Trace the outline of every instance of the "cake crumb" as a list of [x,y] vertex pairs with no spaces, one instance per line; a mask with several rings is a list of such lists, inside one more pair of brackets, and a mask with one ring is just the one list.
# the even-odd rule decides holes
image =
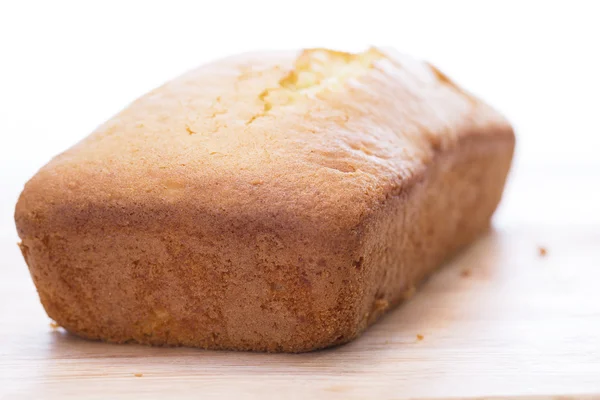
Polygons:
[[144,375],[141,373],[135,373],[134,376],[137,377],[141,377]]
[[373,311],[378,312],[384,311],[389,307],[389,303],[387,300],[383,299],[377,299],[374,303],[372,309],[373,307]]
[[416,292],[416,288],[414,286],[410,286],[409,288],[402,293],[402,299],[404,300],[408,300],[412,298]]
[[471,276],[471,270],[467,268],[463,269],[462,269],[460,274],[463,278],[467,278],[467,277]]
[[336,385],[337,386],[332,386],[325,389],[326,391],[337,392],[344,392],[350,390],[350,387],[348,386]]
[[416,337],[418,341],[422,341],[424,339],[424,335],[420,334],[417,334]]
[[50,328],[53,330],[56,330],[61,326],[56,323],[56,322],[53,321],[49,323]]
[[538,249],[539,256],[544,257],[547,255],[547,248],[542,246],[539,246]]

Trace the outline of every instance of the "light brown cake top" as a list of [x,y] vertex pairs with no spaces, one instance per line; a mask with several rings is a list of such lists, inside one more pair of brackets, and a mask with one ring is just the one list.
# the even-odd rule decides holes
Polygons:
[[334,229],[354,227],[388,196],[400,193],[405,185],[419,176],[437,152],[452,148],[458,139],[476,135],[494,135],[510,128],[503,118],[480,101],[460,90],[438,71],[425,63],[377,49],[355,54],[314,49],[296,53],[251,53],[222,60],[200,67],[146,94],[101,126],[90,136],[50,162],[28,184],[20,206],[22,211],[34,212],[48,204],[135,206],[176,204],[203,212],[281,217],[286,216]]

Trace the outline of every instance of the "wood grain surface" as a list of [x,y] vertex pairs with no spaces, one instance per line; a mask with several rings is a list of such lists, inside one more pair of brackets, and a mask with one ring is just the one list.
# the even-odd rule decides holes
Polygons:
[[113,345],[83,340],[50,326],[17,248],[13,226],[5,226],[0,245],[3,257],[0,287],[0,399],[123,399],[232,397],[237,398],[359,399],[493,397],[540,398],[560,396],[564,398],[600,398],[600,201],[598,191],[600,176],[593,171],[535,170],[516,167],[503,204],[496,217],[494,229],[433,276],[412,300],[390,313],[355,342],[337,348],[298,355],[219,352],[180,348],[153,348],[136,345]]

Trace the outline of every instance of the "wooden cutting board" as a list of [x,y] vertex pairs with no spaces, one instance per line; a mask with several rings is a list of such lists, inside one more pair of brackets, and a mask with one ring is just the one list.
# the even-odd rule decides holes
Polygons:
[[19,253],[13,226],[2,227],[0,245],[3,257],[0,272],[0,399],[123,399],[228,397],[237,398],[356,399],[433,398],[493,396],[502,397],[574,396],[600,397],[600,197],[600,175],[594,172],[536,171],[519,170],[513,175],[505,201],[496,218],[494,229],[430,279],[412,300],[393,311],[354,342],[337,348],[300,355],[218,352],[179,348],[153,348],[135,345],[112,345],[82,340],[50,326]]

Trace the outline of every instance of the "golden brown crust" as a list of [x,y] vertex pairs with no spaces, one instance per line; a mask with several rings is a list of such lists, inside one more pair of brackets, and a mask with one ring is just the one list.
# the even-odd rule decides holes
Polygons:
[[423,63],[374,49],[355,55],[318,49],[305,51],[298,57],[290,53],[247,54],[203,66],[143,96],[80,143],[53,160],[28,182],[17,204],[15,219],[22,242],[21,248],[48,315],[70,331],[86,337],[114,341],[236,349],[299,352],[350,341],[413,288],[440,263],[486,228],[500,198],[514,149],[514,134],[506,121],[486,105],[458,88],[438,71]]

